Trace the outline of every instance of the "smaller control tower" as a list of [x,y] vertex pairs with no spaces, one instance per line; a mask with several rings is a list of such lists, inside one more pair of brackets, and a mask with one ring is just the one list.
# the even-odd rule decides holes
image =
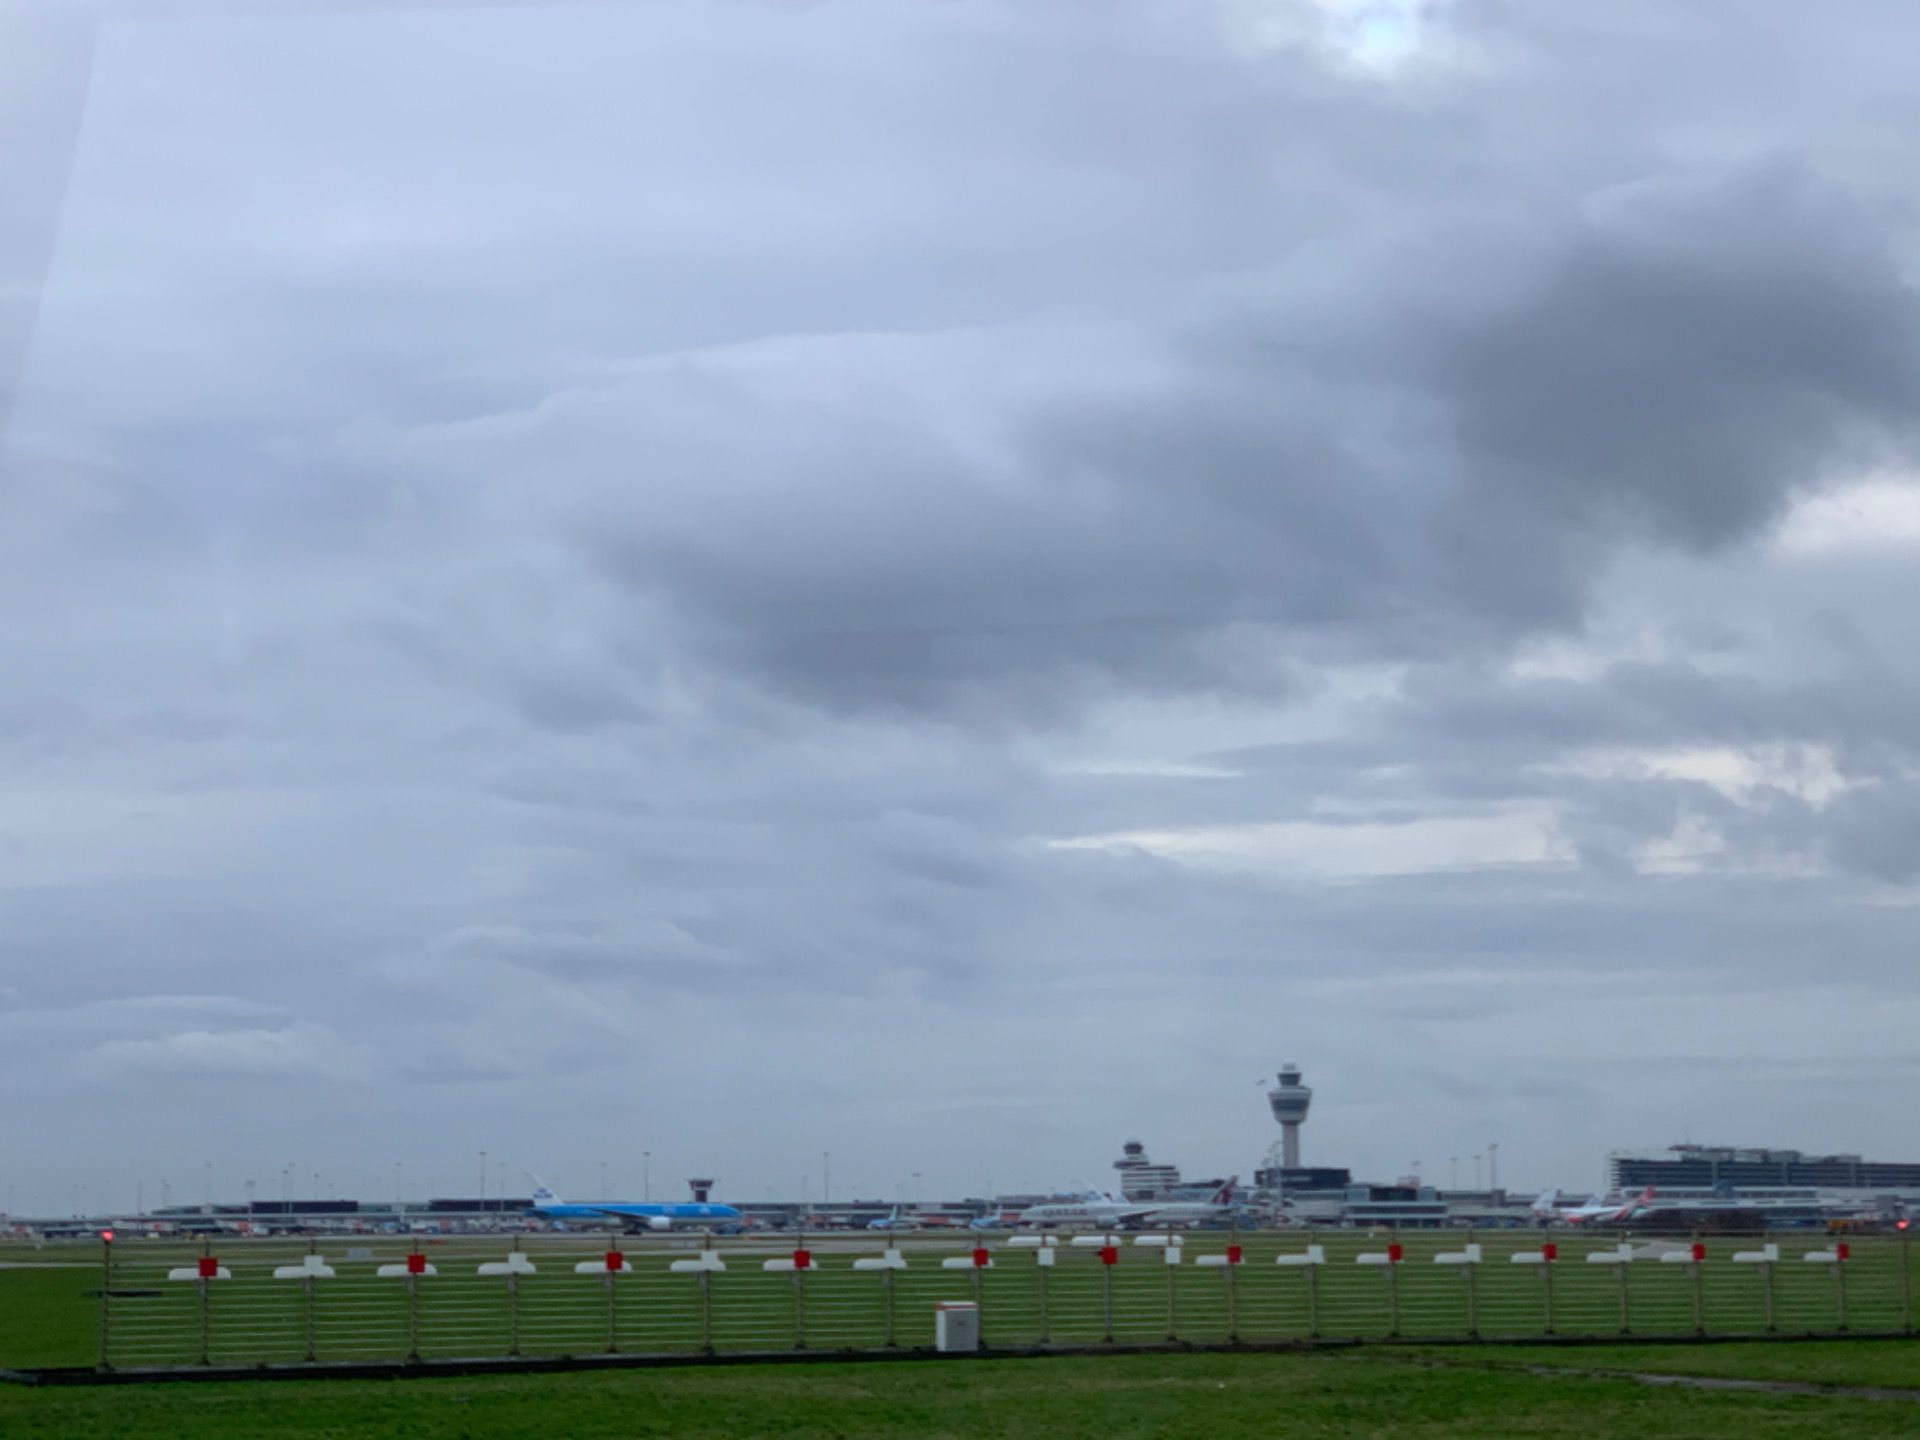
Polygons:
[[1299,1129],[1307,1117],[1313,1093],[1310,1087],[1302,1084],[1302,1073],[1298,1066],[1290,1062],[1283,1065],[1278,1074],[1278,1085],[1267,1093],[1273,1115],[1282,1128],[1282,1162],[1285,1168],[1294,1169],[1300,1166]]

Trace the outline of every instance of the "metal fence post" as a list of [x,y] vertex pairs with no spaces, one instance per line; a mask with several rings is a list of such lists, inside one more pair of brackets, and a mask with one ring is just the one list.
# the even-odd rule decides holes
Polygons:
[[[1845,1277],[1849,1262],[1844,1253],[1834,1264],[1838,1332],[1845,1333],[1848,1329],[1847,1294]],[[1843,1241],[1840,1249],[1845,1250],[1846,1245]]]
[[609,1315],[609,1353],[617,1353],[619,1346],[617,1289],[620,1276],[628,1272],[628,1264],[617,1238],[613,1242],[613,1254],[619,1258],[614,1262],[618,1269],[610,1267],[607,1275]]
[[1308,1311],[1309,1339],[1320,1339],[1319,1311],[1317,1293],[1319,1265],[1309,1264],[1304,1267],[1306,1271]]
[[798,1252],[804,1252],[808,1249],[803,1229],[799,1232],[796,1249],[796,1262],[792,1277],[793,1301],[794,1349],[805,1349],[805,1308],[803,1284],[803,1272],[798,1265]]
[[699,1274],[699,1283],[701,1306],[702,1336],[702,1347],[704,1352],[710,1355],[714,1353],[712,1326],[711,1272],[703,1267]]
[[[210,1365],[210,1292],[211,1280],[206,1272],[208,1268],[203,1262],[198,1280],[200,1319],[200,1346],[199,1363],[203,1366]],[[210,1239],[203,1242],[202,1261],[212,1258]]]
[[1389,1248],[1390,1258],[1386,1267],[1389,1305],[1389,1338],[1398,1338],[1400,1334],[1400,1315],[1398,1275],[1400,1261],[1391,1258],[1392,1252],[1400,1248],[1395,1232],[1389,1231]]
[[408,1351],[406,1359],[410,1363],[420,1360],[418,1349],[418,1313],[417,1276],[410,1273],[404,1278],[407,1289],[409,1322],[408,1333]]
[[[1051,1344],[1050,1330],[1048,1284],[1052,1267],[1042,1262],[1042,1258],[1047,1252],[1043,1248],[1036,1252],[1036,1265],[1038,1276],[1039,1341],[1042,1346]],[[1042,1235],[1043,1242],[1047,1237]]]
[[[506,1276],[508,1295],[509,1333],[509,1355],[516,1358],[520,1353],[520,1309],[518,1295],[518,1273],[511,1267]],[[513,1242],[513,1253],[517,1255],[522,1249],[522,1238],[516,1233]]]
[[[1467,1332],[1470,1339],[1478,1339],[1476,1278],[1477,1264],[1470,1261],[1460,1267],[1465,1273],[1464,1277],[1466,1297]],[[1475,1231],[1469,1226],[1465,1238],[1467,1253],[1472,1254],[1475,1243]]]
[[1169,1223],[1162,1257],[1167,1283],[1167,1337],[1170,1342],[1178,1340],[1176,1275],[1179,1267],[1170,1262],[1169,1253],[1174,1249],[1174,1231]]
[[1553,1274],[1557,1261],[1557,1254],[1544,1256],[1541,1266],[1543,1290],[1544,1333],[1551,1336],[1554,1332],[1554,1297]]
[[1112,1345],[1114,1341],[1112,1278],[1117,1258],[1113,1247],[1103,1247],[1101,1258],[1103,1281],[1104,1341],[1107,1345]]
[[1633,1262],[1623,1257],[1614,1267],[1619,1277],[1618,1287],[1620,1318],[1620,1334],[1630,1334],[1630,1295],[1628,1273]]
[[1692,1277],[1694,1330],[1697,1335],[1704,1336],[1706,1332],[1704,1298],[1705,1249],[1696,1232],[1693,1242],[1691,1267]]
[[[303,1278],[304,1296],[305,1343],[304,1360],[310,1364],[316,1361],[316,1345],[315,1341],[316,1323],[315,1309],[316,1305],[315,1277],[310,1273]],[[311,1256],[317,1253],[317,1242],[310,1240],[307,1254]]]
[[101,1237],[102,1249],[102,1265],[100,1297],[99,1357],[98,1368],[104,1371],[111,1368],[110,1320],[112,1281],[112,1241],[111,1232],[104,1232]]
[[1228,1342],[1236,1345],[1239,1341],[1237,1318],[1237,1282],[1236,1273],[1239,1267],[1238,1261],[1242,1254],[1238,1232],[1238,1212],[1235,1211],[1230,1222],[1228,1262],[1224,1268],[1227,1293]]
[[986,1330],[983,1299],[983,1267],[976,1258],[971,1270],[972,1278],[972,1292],[978,1325],[978,1335],[980,1348],[984,1350],[987,1346],[985,1336]]
[[[1776,1332],[1776,1303],[1774,1278],[1775,1264],[1769,1260],[1762,1263],[1765,1319],[1765,1328],[1768,1334]],[[1771,1232],[1763,1236],[1762,1245],[1768,1248],[1768,1253],[1778,1253],[1771,1249],[1779,1243]]]
[[1900,1263],[1902,1282],[1903,1328],[1909,1335],[1915,1332],[1915,1314],[1913,1294],[1913,1276],[1910,1231],[1902,1231],[1900,1243]]

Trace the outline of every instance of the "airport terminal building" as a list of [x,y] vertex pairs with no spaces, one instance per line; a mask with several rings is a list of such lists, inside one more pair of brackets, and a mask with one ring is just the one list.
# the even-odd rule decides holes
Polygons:
[[1609,1181],[1615,1192],[1634,1193],[1651,1186],[1659,1190],[1729,1186],[1744,1188],[1796,1187],[1871,1192],[1920,1192],[1920,1162],[1873,1162],[1853,1154],[1813,1155],[1790,1149],[1761,1149],[1682,1144],[1657,1152],[1615,1152],[1608,1157]]

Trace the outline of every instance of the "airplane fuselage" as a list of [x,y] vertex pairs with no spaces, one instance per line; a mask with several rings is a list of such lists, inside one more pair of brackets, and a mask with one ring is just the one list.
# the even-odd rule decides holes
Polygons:
[[621,1220],[653,1225],[663,1220],[670,1224],[737,1223],[745,1217],[736,1207],[717,1203],[697,1203],[609,1202],[600,1204],[564,1203],[534,1205],[532,1213],[547,1219],[587,1221]]

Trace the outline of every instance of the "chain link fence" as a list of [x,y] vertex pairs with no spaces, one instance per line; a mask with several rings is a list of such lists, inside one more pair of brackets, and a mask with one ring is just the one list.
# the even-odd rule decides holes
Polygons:
[[835,1235],[811,1239],[551,1236],[230,1242],[220,1247],[127,1239],[101,1247],[99,1366],[114,1371],[430,1361],[921,1350],[932,1348],[938,1303],[977,1304],[983,1347],[991,1350],[1378,1339],[1432,1340],[1913,1333],[1914,1255],[1906,1237],[1741,1237],[1678,1242],[1568,1231],[1375,1233],[1304,1231],[1073,1236]]

